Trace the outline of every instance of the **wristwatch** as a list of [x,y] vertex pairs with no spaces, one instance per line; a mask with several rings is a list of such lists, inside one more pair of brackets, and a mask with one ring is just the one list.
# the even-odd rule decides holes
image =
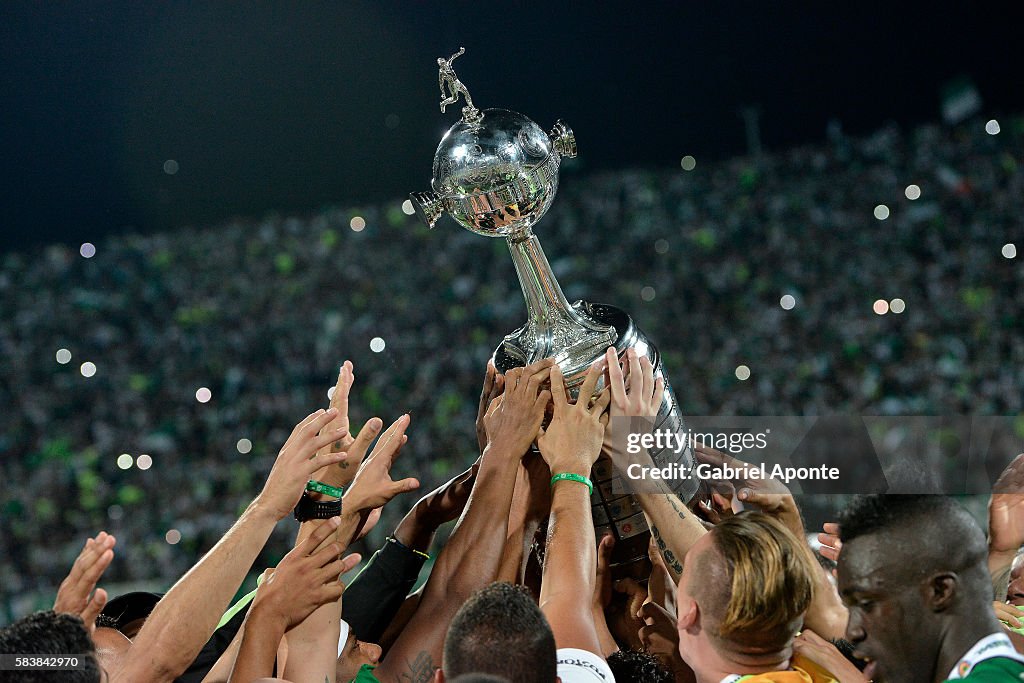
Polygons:
[[307,521],[313,519],[325,519],[340,516],[342,509],[342,503],[341,499],[326,501],[317,501],[310,497],[308,492],[303,492],[301,499],[294,509],[294,518],[300,522]]

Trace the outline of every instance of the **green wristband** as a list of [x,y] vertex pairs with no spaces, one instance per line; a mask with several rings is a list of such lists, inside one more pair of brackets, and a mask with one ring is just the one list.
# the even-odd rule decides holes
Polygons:
[[334,487],[315,480],[309,480],[306,486],[306,491],[315,492],[334,497],[339,499],[343,497],[344,488]]
[[591,495],[593,494],[593,484],[587,477],[574,473],[565,473],[554,474],[551,479],[551,485],[553,486],[558,481],[565,480],[577,482],[586,485]]

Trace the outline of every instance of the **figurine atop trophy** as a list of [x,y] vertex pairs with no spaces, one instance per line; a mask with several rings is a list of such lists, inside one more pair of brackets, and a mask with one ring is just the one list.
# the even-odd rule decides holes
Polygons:
[[[617,307],[580,300],[570,305],[557,282],[533,228],[551,206],[558,187],[558,170],[562,157],[576,157],[576,141],[572,130],[559,119],[548,133],[525,115],[504,109],[476,109],[466,87],[452,70],[452,61],[465,53],[464,47],[447,59],[438,58],[442,113],[462,95],[466,100],[461,119],[449,128],[437,147],[433,160],[431,190],[409,195],[417,216],[431,229],[445,212],[467,230],[490,237],[504,237],[510,249],[526,303],[528,322],[505,337],[492,356],[499,373],[552,356],[561,369],[568,387],[575,397],[590,366],[613,345],[620,357],[631,347],[651,361],[657,376],[664,376],[659,352],[628,314]],[[606,528],[615,532],[620,565],[634,563],[646,556],[647,525],[639,506],[608,464],[599,460],[594,472],[593,512],[599,538]],[[676,397],[665,376],[666,388],[654,427],[680,433],[686,431]],[[678,462],[690,468],[695,464],[692,448],[688,447],[678,454],[668,451],[651,452],[656,463]],[[672,487],[684,502],[689,502],[698,492],[698,480],[681,478]]]

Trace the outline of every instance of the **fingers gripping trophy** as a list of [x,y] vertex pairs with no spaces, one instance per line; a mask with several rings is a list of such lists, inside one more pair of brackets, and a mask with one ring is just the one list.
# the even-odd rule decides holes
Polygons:
[[[550,207],[557,190],[560,159],[576,157],[576,143],[572,130],[559,120],[548,133],[524,115],[503,109],[476,109],[465,85],[456,76],[451,62],[466,51],[462,47],[454,56],[438,59],[442,112],[462,95],[466,102],[461,119],[451,126],[439,144],[433,160],[432,191],[410,194],[416,214],[431,229],[445,212],[466,229],[485,236],[506,238],[527,305],[527,323],[505,337],[492,356],[499,373],[552,356],[561,369],[568,387],[575,397],[590,365],[614,345],[620,357],[631,347],[651,361],[657,376],[664,376],[659,352],[626,312],[614,306],[581,300],[570,305],[555,278],[533,228]],[[616,536],[615,563],[624,567],[646,558],[649,530],[640,507],[632,496],[624,495],[609,461],[600,459],[594,469],[593,514],[598,538],[609,529]],[[678,403],[666,377],[664,395],[654,428],[686,432]],[[650,453],[660,467],[674,461],[692,468],[695,458],[689,444],[679,455],[668,449]],[[688,503],[699,491],[696,479],[678,479],[672,486],[682,500]]]

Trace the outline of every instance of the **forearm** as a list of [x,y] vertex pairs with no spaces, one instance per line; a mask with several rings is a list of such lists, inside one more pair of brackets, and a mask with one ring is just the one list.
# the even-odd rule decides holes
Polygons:
[[674,581],[678,581],[682,572],[682,564],[686,554],[693,545],[706,531],[697,518],[682,504],[677,495],[662,484],[662,493],[641,493],[636,495],[651,529],[652,535],[665,561],[665,565],[671,573]]
[[254,606],[247,616],[243,626],[241,644],[228,683],[249,683],[260,678],[268,678],[274,676],[274,667],[278,648],[287,626],[281,621],[260,613],[258,607]]
[[[805,615],[804,622],[806,628],[829,640],[839,640],[845,638],[845,632],[848,619],[848,610],[843,604],[835,588],[830,581],[825,569],[818,565],[819,569],[815,574],[815,581],[812,601]],[[816,558],[812,558],[815,564],[818,564]]]
[[341,601],[322,605],[288,632],[288,655],[283,678],[291,681],[323,681],[327,683],[335,683],[340,632]]
[[113,680],[139,681],[168,681],[179,675],[193,660],[215,629],[216,625],[279,520],[255,500],[213,549],[182,577],[158,603],[135,639],[123,665]]
[[508,529],[508,517],[518,464],[518,454],[513,455],[492,444],[486,451],[464,514],[448,541],[440,551],[417,608],[404,631],[400,634],[376,673],[379,680],[398,679],[403,676],[416,680],[429,680],[436,668],[440,666],[445,633],[457,610],[474,591],[492,582],[496,575]]
[[[577,482],[562,480],[554,487],[540,599],[540,606],[552,627],[557,648],[575,647],[597,653],[602,650],[596,629],[590,601],[580,597],[593,595],[596,565],[596,539],[590,511],[589,489]],[[556,474],[573,470],[566,468],[557,468]]]
[[373,556],[347,588],[344,597],[344,618],[361,640],[380,644],[380,638],[392,622],[415,584],[426,558],[396,544],[387,541]]

